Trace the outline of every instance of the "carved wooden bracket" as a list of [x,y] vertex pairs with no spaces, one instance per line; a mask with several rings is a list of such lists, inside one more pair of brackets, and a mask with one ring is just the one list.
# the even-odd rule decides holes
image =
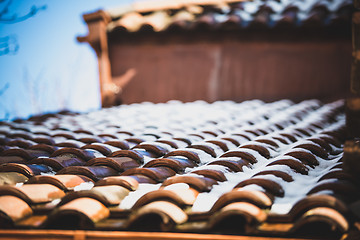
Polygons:
[[352,41],[353,51],[352,56],[353,60],[351,70],[351,80],[350,84],[351,88],[350,90],[355,95],[351,98],[347,99],[346,110],[346,123],[348,135],[349,139],[360,138],[360,10],[359,12],[360,6],[360,0],[354,0],[354,6],[357,10],[353,13],[352,22]]
[[104,11],[100,10],[93,13],[88,14],[84,14],[83,17],[88,26],[89,32],[87,36],[79,37],[77,38],[79,42],[88,42],[95,51],[97,55],[99,67],[100,89],[101,89],[102,107],[111,106],[115,104],[108,99],[112,99],[115,92],[113,87],[108,86],[114,86],[116,87],[112,81],[108,48],[107,29],[106,31],[107,25],[111,20],[110,15]]
[[359,94],[360,94],[360,12],[355,12],[353,15],[353,27],[352,25],[353,31],[353,37],[352,41],[353,47],[353,61],[352,65],[351,82],[351,89],[352,93]]

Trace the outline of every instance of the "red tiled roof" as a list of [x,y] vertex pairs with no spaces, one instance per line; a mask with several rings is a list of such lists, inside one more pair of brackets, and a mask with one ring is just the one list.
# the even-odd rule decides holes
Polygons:
[[86,114],[51,114],[18,121],[0,123],[1,138],[0,157],[0,216],[1,228],[76,229],[160,231],[293,236],[340,236],[354,227],[348,205],[360,198],[360,192],[353,177],[342,170],[342,144],[345,138],[344,127],[345,122],[342,100],[325,105],[313,99],[296,104],[286,100],[270,103],[254,100],[240,103],[226,101],[209,104],[201,101],[190,103],[171,102],[163,104],[142,103],[109,108]]
[[260,0],[248,1],[220,0],[214,1],[181,0],[177,1],[147,1],[124,6],[119,8],[106,10],[112,20],[108,26],[108,31],[119,30],[124,30],[130,32],[140,32],[146,30],[151,30],[155,32],[161,32],[174,29],[183,30],[194,30],[203,28],[213,30],[242,29],[255,28],[259,27],[264,28],[280,28],[285,27],[289,28],[308,27],[349,27],[351,24],[351,17],[353,9],[352,1],[348,0],[336,0],[332,1],[322,0],[272,0],[264,1]]

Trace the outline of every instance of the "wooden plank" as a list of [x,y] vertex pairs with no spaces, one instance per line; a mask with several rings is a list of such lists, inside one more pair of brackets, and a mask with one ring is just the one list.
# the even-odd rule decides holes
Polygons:
[[360,141],[356,140],[350,140],[345,143],[344,149],[343,164],[343,170],[349,173],[359,182],[360,182]]
[[346,125],[347,127],[348,139],[360,138],[360,97],[355,97],[351,98],[348,98],[346,102]]
[[356,0],[352,1],[354,2],[354,7],[358,9],[360,9],[360,0]]
[[[152,239],[165,240],[185,240],[189,239],[208,240],[278,240],[285,238],[268,237],[239,236],[227,235],[205,234],[179,233],[150,232],[134,232],[102,231],[62,230],[0,230],[0,239],[6,239],[10,240],[21,239],[39,239],[60,240],[64,239],[85,240],[96,240],[100,239],[107,240],[123,239],[130,240],[148,240]],[[288,240],[302,240],[297,238],[286,238]]]
[[353,20],[352,27],[353,36],[352,39],[353,50],[352,56],[353,54],[353,59],[351,73],[351,91],[356,94],[360,94],[360,12],[355,12],[353,15],[352,22]]
[[350,87],[350,82],[343,79],[350,79],[351,51],[351,40],[340,40],[317,42],[275,41],[270,44],[265,41],[227,39],[223,41],[207,43],[203,42],[173,42],[162,37],[162,42],[157,43],[147,42],[132,44],[114,43],[110,42],[110,58],[113,80],[123,75],[130,69],[134,69],[136,74],[123,89],[121,96],[124,103],[130,103],[146,101],[157,102],[164,102],[174,99],[185,101],[192,101],[200,99],[212,102],[216,100],[228,100],[240,101],[257,98],[267,101],[272,101],[284,98],[288,98],[296,101],[311,98],[316,98],[327,101],[346,97]]

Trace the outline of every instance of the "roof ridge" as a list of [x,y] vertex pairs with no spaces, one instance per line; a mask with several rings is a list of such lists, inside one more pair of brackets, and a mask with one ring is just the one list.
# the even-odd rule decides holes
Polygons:
[[239,2],[243,2],[247,0],[170,0],[172,1],[166,0],[151,0],[145,1],[137,2],[119,7],[114,9],[109,9],[105,11],[113,18],[116,18],[130,12],[149,12],[165,10],[170,9],[179,9],[190,6],[195,5],[214,5]]

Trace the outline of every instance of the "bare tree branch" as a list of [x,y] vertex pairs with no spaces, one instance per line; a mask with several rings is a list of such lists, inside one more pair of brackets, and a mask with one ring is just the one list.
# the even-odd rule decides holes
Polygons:
[[7,82],[4,87],[0,89],[0,96],[4,94],[7,89],[8,89],[10,85],[9,82]]
[[[0,118],[0,119],[4,120],[8,120],[10,116],[10,113],[8,109],[8,106],[4,105],[2,100],[1,102],[0,100],[0,109],[2,109],[2,111],[0,111],[0,114],[4,113],[4,117],[1,118],[1,115]],[[8,81],[0,90],[0,96],[1,96],[7,91],[10,86],[10,84]]]
[[[31,7],[29,11],[25,15],[19,16],[15,13],[10,13],[10,9],[11,5],[13,2],[13,0],[0,0],[0,24],[11,24],[21,22],[26,20],[36,15],[39,11],[44,10],[48,7],[45,5],[39,7],[34,5]],[[0,37],[0,56],[12,54],[16,54],[19,48],[19,43],[18,45],[17,37],[14,35],[9,35],[4,37]]]
[[15,35],[11,35],[4,37],[0,38],[0,56],[8,54],[14,54],[18,51],[19,47],[19,45],[17,39]]
[[[4,23],[9,24],[15,23],[27,20],[27,19],[36,15],[39,11],[44,10],[48,7],[45,5],[38,7],[34,5],[31,8],[28,13],[22,16],[17,16],[16,12],[9,17],[4,16],[7,15],[9,13],[9,9],[11,5],[13,2],[12,0],[8,0],[0,11],[0,23]],[[4,0],[0,2],[5,2]]]

